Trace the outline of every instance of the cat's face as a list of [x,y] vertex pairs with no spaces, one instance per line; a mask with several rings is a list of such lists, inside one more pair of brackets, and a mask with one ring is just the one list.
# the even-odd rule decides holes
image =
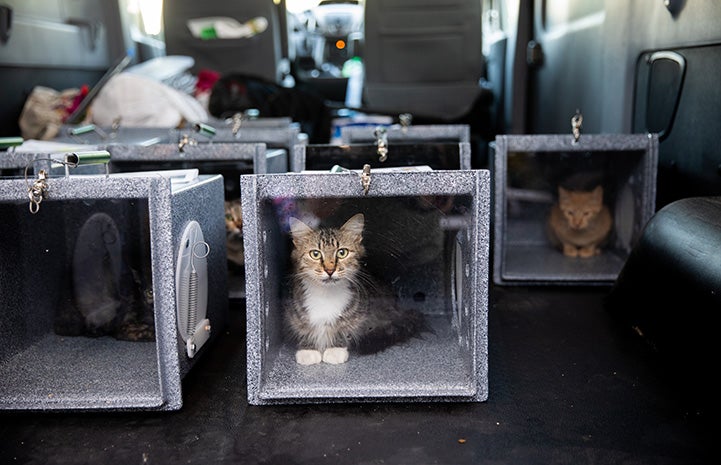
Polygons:
[[225,201],[225,217],[226,233],[231,234],[241,234],[242,230],[242,211],[240,201],[235,200],[233,201]]
[[318,230],[314,230],[298,219],[291,217],[289,221],[291,235],[294,246],[291,257],[297,273],[303,277],[321,284],[331,284],[346,280],[353,280],[359,272],[364,251],[362,243],[362,235],[364,224],[364,214],[356,214],[347,221],[344,225],[337,229],[322,228]]
[[602,209],[603,203],[603,188],[600,185],[591,191],[571,191],[559,186],[559,206],[570,227],[575,230],[581,230],[587,228],[590,223]]

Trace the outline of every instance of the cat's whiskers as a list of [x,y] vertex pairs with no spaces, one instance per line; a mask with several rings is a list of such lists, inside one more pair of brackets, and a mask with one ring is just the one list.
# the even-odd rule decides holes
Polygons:
[[357,288],[360,289],[364,288],[370,291],[378,291],[378,286],[375,280],[367,273],[359,269],[352,277],[348,277],[348,281]]

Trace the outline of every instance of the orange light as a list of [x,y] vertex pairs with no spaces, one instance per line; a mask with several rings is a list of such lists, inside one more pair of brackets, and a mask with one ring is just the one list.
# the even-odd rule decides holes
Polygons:
[[340,50],[343,50],[346,46],[346,44],[344,40],[337,40],[335,44],[336,48]]

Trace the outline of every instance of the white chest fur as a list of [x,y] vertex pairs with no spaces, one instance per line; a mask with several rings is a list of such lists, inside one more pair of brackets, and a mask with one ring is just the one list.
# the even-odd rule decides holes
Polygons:
[[350,302],[352,298],[352,294],[346,282],[330,285],[325,285],[305,284],[304,306],[308,311],[309,320],[313,326],[322,326],[333,323],[343,311]]

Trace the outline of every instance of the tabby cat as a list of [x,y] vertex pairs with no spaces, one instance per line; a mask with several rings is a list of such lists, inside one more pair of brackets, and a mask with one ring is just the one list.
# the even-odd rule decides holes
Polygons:
[[227,259],[230,266],[240,267],[244,267],[244,249],[242,229],[243,223],[241,204],[239,199],[229,201],[225,201],[225,213],[226,239]]
[[558,202],[553,205],[548,220],[548,233],[552,244],[561,249],[565,256],[586,258],[599,255],[612,230],[612,219],[609,209],[603,202],[603,187],[599,185],[591,190],[572,190],[558,186]]
[[291,281],[290,296],[285,305],[284,316],[289,336],[297,345],[296,362],[303,365],[310,365],[320,363],[339,364],[348,361],[349,350],[362,354],[379,352],[393,345],[417,336],[428,328],[420,312],[402,309],[396,305],[392,292],[383,290],[361,267],[365,252],[363,243],[364,215],[359,213],[351,217],[339,228],[325,228],[313,229],[298,219],[291,217],[289,223],[293,247],[291,258],[294,270]]

